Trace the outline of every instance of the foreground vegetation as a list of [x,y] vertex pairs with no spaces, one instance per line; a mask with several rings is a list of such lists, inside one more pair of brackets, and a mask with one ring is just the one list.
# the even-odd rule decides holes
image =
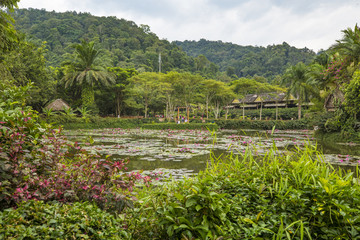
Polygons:
[[323,157],[314,146],[305,146],[294,151],[280,152],[274,147],[263,156],[259,156],[249,149],[241,155],[229,155],[220,160],[213,157],[206,170],[195,177],[179,181],[165,181],[161,184],[152,184],[153,178],[137,172],[127,173],[126,168],[126,161],[110,161],[105,157],[89,154],[76,143],[69,144],[62,138],[61,129],[53,130],[50,124],[41,123],[36,112],[28,107],[24,107],[26,88],[10,87],[4,83],[0,83],[1,96],[0,127],[1,146],[0,185],[0,239],[48,238],[85,239],[216,239],[223,237],[230,239],[353,239],[360,237],[360,200],[359,171],[344,173],[323,162]]
[[136,190],[138,199],[132,201],[133,206],[110,214],[89,202],[68,204],[51,202],[47,203],[30,201],[21,203],[17,209],[6,209],[0,215],[0,236],[4,238],[12,237],[17,238],[43,238],[60,236],[68,238],[115,239],[217,239],[222,236],[228,239],[357,239],[360,235],[360,222],[358,205],[360,204],[360,188],[358,180],[358,172],[345,174],[340,171],[335,171],[330,165],[323,163],[322,155],[309,145],[306,149],[298,149],[285,155],[281,154],[275,149],[260,158],[248,151],[241,156],[228,155],[224,161],[214,159],[205,171],[192,178]]

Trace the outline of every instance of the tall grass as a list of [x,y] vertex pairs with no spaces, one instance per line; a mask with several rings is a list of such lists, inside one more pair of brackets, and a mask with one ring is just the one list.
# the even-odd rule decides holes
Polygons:
[[[360,188],[358,178],[358,171],[345,173],[324,162],[323,156],[315,147],[308,144],[303,148],[282,152],[274,147],[261,157],[254,154],[249,148],[241,155],[230,154],[217,159],[213,156],[206,170],[202,172],[196,177],[182,181],[172,182],[147,192],[130,215],[134,225],[128,225],[135,239],[138,236],[146,236],[152,239],[219,239],[223,237],[227,239],[360,239]],[[142,215],[133,222],[135,212]]]

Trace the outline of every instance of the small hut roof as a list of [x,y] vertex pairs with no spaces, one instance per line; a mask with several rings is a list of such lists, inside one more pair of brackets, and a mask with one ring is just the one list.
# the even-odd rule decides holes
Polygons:
[[51,109],[55,111],[59,111],[70,108],[70,107],[64,100],[60,99],[57,99],[48,104],[45,108],[47,109]]
[[345,98],[343,93],[339,90],[332,92],[334,93],[329,94],[327,98],[325,100],[324,106],[328,111],[336,108],[336,102],[341,104],[344,100]]

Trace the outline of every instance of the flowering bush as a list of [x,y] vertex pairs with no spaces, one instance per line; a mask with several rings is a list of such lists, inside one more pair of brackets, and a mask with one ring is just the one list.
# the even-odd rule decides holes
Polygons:
[[38,123],[38,116],[36,112],[24,106],[23,94],[28,88],[9,87],[5,89],[4,85],[0,85],[0,91],[8,97],[6,101],[2,99],[0,107],[0,147],[0,205],[2,209],[23,201],[32,200],[42,200],[46,201],[55,200],[63,202],[84,201],[93,201],[103,208],[121,210],[131,203],[130,194],[137,181],[143,181],[146,185],[152,180],[137,173],[124,173],[126,161],[110,161],[97,155],[91,155],[83,149],[76,143],[72,144],[67,142],[61,134],[61,129],[52,129],[50,125]]

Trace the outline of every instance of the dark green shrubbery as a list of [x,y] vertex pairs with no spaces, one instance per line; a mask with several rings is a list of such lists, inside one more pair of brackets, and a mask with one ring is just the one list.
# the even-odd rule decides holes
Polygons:
[[300,120],[280,121],[275,121],[271,120],[267,121],[251,120],[217,120],[215,121],[219,128],[224,129],[256,129],[271,130],[275,125],[276,129],[282,130],[287,129],[305,129],[309,127],[309,121],[305,119],[304,120]]
[[102,117],[96,116],[78,117],[74,115],[58,114],[45,118],[46,121],[55,125],[62,125],[66,129],[89,129],[112,128],[122,128],[124,129],[140,127],[145,123],[158,122],[158,119],[151,118],[143,119],[141,118],[127,119],[111,117],[104,118]]
[[47,204],[40,201],[30,201],[22,203],[17,209],[8,209],[0,213],[0,239],[122,239],[127,238],[127,234],[121,221],[113,215],[99,209],[96,205],[89,203],[75,203],[71,205],[56,203]]
[[219,127],[215,124],[209,123],[189,123],[185,124],[167,123],[154,123],[152,124],[144,124],[142,127],[146,129],[154,129],[158,130],[171,129],[177,130],[182,129],[202,129],[207,130],[205,129],[213,130],[217,130],[218,128]]
[[[286,120],[297,119],[298,117],[298,109],[296,108],[278,108],[278,119]],[[272,120],[276,119],[276,109],[274,108],[269,109],[267,108],[263,108],[262,111],[262,119],[272,119]],[[229,110],[229,116],[227,116],[231,119],[242,119],[243,115],[243,111],[240,107],[240,109],[235,109]],[[260,109],[255,109],[253,110],[245,110],[245,115],[246,119],[253,119],[255,118],[259,119],[260,111]]]

